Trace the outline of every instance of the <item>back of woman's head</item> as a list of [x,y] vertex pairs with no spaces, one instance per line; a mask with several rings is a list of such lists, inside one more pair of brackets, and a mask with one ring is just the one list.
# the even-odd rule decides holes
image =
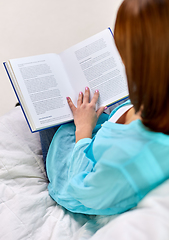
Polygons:
[[142,108],[142,121],[146,126],[155,131],[161,131],[159,132],[169,133],[169,0],[124,0],[121,5],[118,11],[115,25],[114,34],[116,45],[119,51],[125,65],[128,82],[130,99],[134,106],[137,113]]

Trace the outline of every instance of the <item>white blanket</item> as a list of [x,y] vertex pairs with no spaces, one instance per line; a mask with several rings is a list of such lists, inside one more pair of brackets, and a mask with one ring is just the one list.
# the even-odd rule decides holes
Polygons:
[[151,192],[138,204],[137,208],[131,210],[121,215],[108,217],[104,216],[87,216],[80,214],[73,214],[64,209],[52,200],[48,194],[47,186],[48,184],[44,169],[42,158],[40,142],[38,133],[32,134],[29,129],[19,106],[0,118],[0,240],[18,240],[22,239],[39,240],[74,240],[79,239],[84,240],[88,239],[95,240],[107,240],[111,239],[120,240],[169,240],[169,179],[160,186]]

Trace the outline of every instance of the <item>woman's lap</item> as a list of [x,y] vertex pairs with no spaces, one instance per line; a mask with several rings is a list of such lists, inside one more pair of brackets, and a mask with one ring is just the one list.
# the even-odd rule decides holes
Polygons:
[[42,149],[43,158],[45,167],[46,170],[46,159],[48,151],[51,141],[52,141],[53,137],[60,126],[56,126],[58,127],[54,127],[40,131],[40,137]]

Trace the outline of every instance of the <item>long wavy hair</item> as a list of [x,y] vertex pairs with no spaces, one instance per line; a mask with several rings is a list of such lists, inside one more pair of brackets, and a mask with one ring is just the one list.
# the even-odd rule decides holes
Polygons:
[[124,0],[121,5],[118,11],[115,24],[114,33],[115,42],[124,63],[128,82],[129,94],[131,101],[137,113],[141,108],[141,115],[143,124],[152,130],[169,134],[169,0]]

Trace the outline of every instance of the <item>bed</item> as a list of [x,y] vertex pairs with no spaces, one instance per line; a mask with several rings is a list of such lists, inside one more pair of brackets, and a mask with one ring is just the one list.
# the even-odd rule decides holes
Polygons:
[[152,191],[140,202],[136,208],[120,215],[112,216],[88,216],[81,214],[74,214],[64,209],[51,199],[47,189],[48,183],[44,168],[40,143],[39,134],[30,132],[20,107],[16,107],[5,115],[0,118],[0,217],[0,240],[18,240],[22,239],[37,240],[80,240],[84,240],[88,239],[93,240],[108,240],[112,239],[119,240],[169,240],[169,180],[168,180]]

